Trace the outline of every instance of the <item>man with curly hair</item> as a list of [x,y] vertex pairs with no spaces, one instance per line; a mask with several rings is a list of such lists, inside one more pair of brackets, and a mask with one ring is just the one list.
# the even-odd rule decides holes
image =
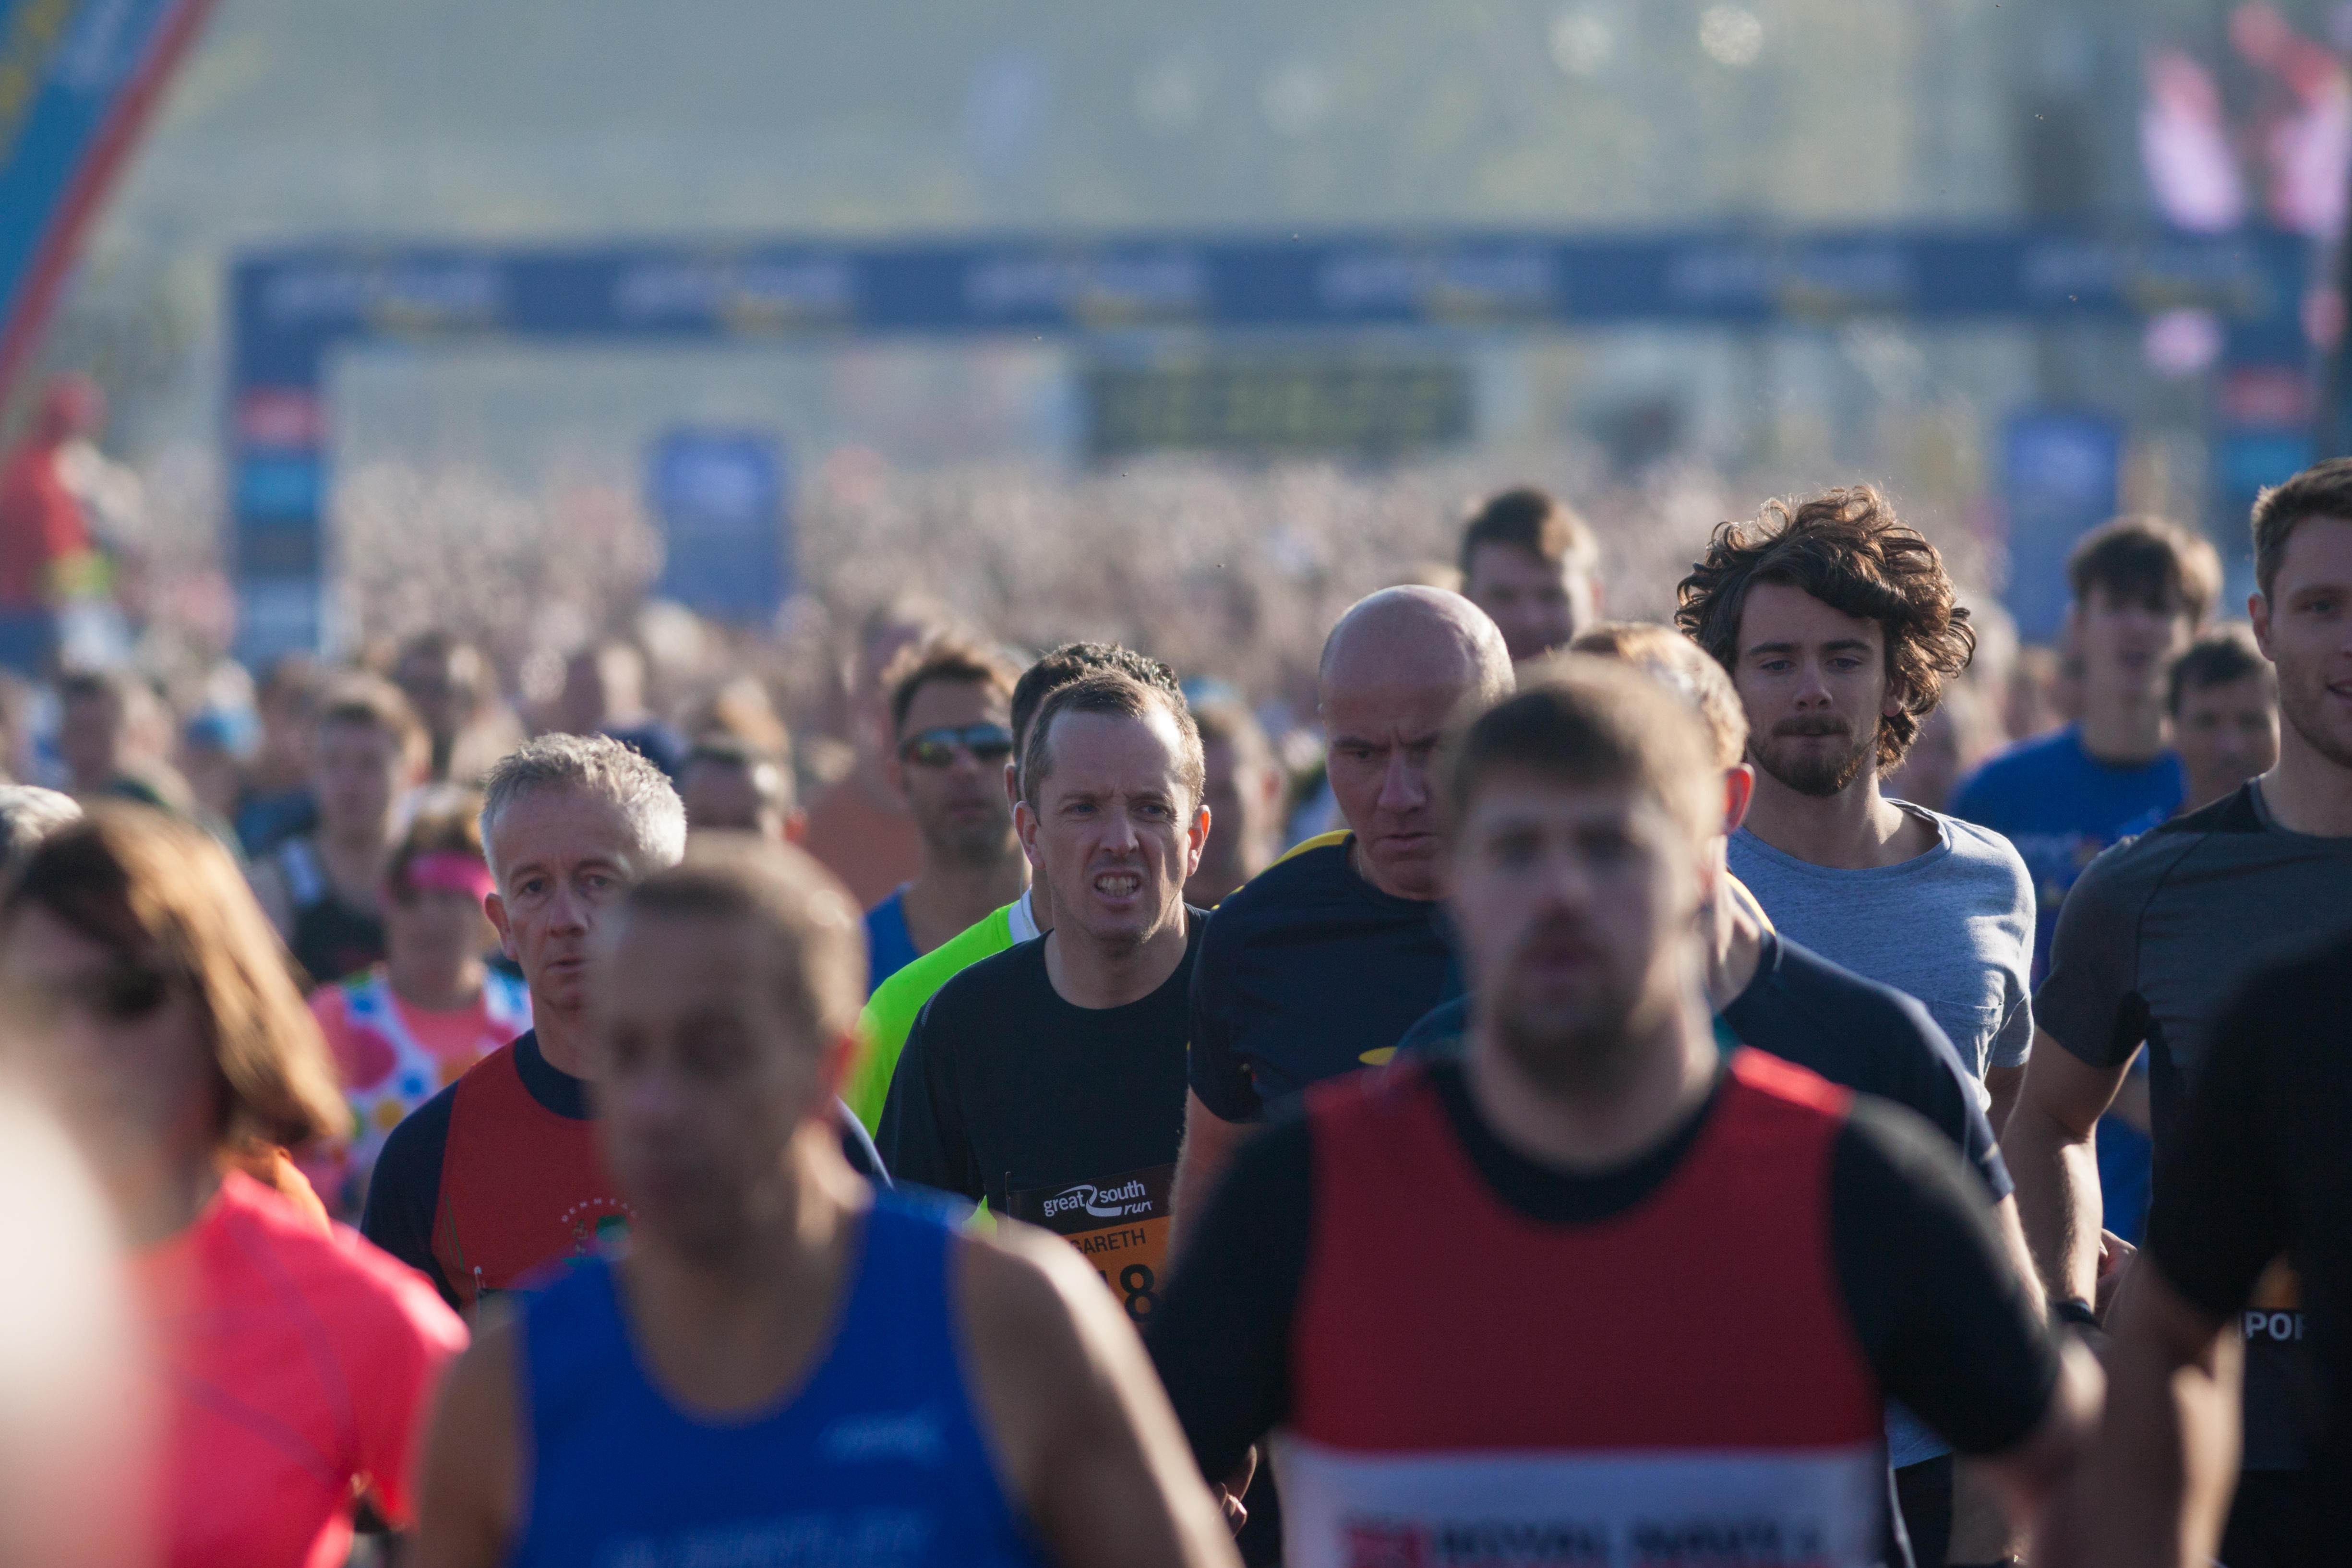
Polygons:
[[[1864,485],[1767,505],[1754,521],[1723,524],[1679,591],[1678,623],[1729,672],[1748,716],[1756,791],[1745,823],[1729,840],[1728,864],[1784,936],[1865,977],[1909,993],[1924,1004],[1986,1087],[1996,1133],[2012,1106],[2032,1037],[2030,973],[2036,910],[2030,876],[2020,855],[2000,834],[1882,794],[1880,777],[1900,761],[1948,681],[1968,665],[1975,638],[1937,550]],[[1953,1511],[1948,1446],[1899,1409],[1890,1413],[1889,1445],[1907,1527],[1922,1563],[1999,1556],[2002,1543],[1974,1533],[1999,1528],[1989,1510]]]

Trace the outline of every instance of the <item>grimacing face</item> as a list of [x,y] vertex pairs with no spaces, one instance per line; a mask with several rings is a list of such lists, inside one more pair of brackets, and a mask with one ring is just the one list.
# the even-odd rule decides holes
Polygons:
[[1498,768],[1478,783],[1456,825],[1446,862],[1450,907],[1479,1002],[1497,1044],[1531,1080],[1558,1087],[1590,1082],[1622,1043],[1659,1026],[1697,971],[1696,919],[1711,876],[1701,834],[1647,792],[1633,787],[1577,784],[1529,769]]
[[783,1151],[804,1124],[830,1133],[833,1101],[851,1038],[823,1039],[804,1014],[785,1006],[776,966],[783,960],[773,936],[749,922],[666,912],[636,912],[619,916],[593,988],[591,1049],[599,1139],[609,1168],[646,1230],[691,1255],[721,1250],[760,1219],[776,1213],[790,1193]]
[[1052,766],[1017,812],[1023,841],[1035,873],[1050,886],[1057,930],[1071,925],[1107,947],[1133,949],[1183,918],[1182,886],[1195,869],[1210,828],[1209,815],[1181,780],[1181,738],[1174,717],[1157,707],[1141,719],[1070,711],[1055,715],[1049,737]]
[[1732,674],[1750,726],[1749,755],[1762,771],[1793,790],[1822,798],[1835,796],[1874,766],[1879,726],[1902,709],[1888,674],[1884,629],[1874,620],[1846,614],[1791,584],[1767,581],[1751,585],[1743,604]]

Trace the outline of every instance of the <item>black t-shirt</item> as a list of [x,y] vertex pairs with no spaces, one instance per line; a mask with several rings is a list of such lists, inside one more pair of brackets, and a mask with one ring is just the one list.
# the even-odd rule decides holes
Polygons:
[[[2000,1452],[2023,1438],[2042,1418],[2057,1380],[2056,1346],[2014,1272],[1984,1197],[1933,1129],[1904,1109],[1859,1096],[1835,1136],[1829,1202],[1837,1283],[1856,1336],[1886,1394],[1909,1406],[1967,1454]],[[1204,1475],[1230,1475],[1249,1445],[1285,1423],[1289,1412],[1292,1331],[1311,1249],[1316,1203],[1311,1122],[1287,1117],[1243,1146],[1193,1233],[1146,1336],[1154,1360]],[[1511,1210],[1538,1225],[1594,1225],[1626,1215],[1660,1190],[1693,1149],[1722,1089],[1655,1149],[1607,1174],[1569,1175],[1534,1164],[1504,1145],[1474,1109],[1460,1063],[1438,1060],[1428,1070],[1454,1134],[1486,1186]],[[1671,1303],[1640,1303],[1640,1310],[1671,1310]]]
[[1208,916],[1188,908],[1186,952],[1177,968],[1149,996],[1123,1006],[1092,1009],[1066,1002],[1053,987],[1045,960],[1049,934],[985,959],[950,978],[919,1015],[894,1073],[877,1141],[896,1179],[986,1201],[992,1212],[1040,1224],[1071,1239],[1141,1319],[1150,1312],[1164,1264],[1170,1194],[1184,1118],[1187,999]]
[[[457,1083],[443,1088],[396,1125],[387,1137],[373,1173],[360,1229],[365,1239],[427,1276],[454,1308],[463,1305],[446,1283],[433,1252],[433,1238]],[[553,1113],[581,1121],[592,1116],[587,1082],[553,1066],[545,1059],[533,1029],[514,1041],[513,1057],[518,1075],[533,1099]],[[889,1183],[873,1145],[854,1115],[840,1105],[845,1157],[861,1174],[886,1186]]]
[[1221,903],[1202,942],[1192,993],[1190,1086],[1212,1113],[1231,1123],[1254,1122],[1313,1083],[1389,1058],[1389,1046],[1432,1007],[1460,989],[1437,903],[1392,897],[1369,883],[1350,864],[1353,834],[1337,833],[1308,841]]
[[[1809,948],[1767,931],[1752,980],[1717,1019],[1718,1033],[1806,1069],[1834,1083],[1903,1104],[1924,1117],[1962,1151],[1996,1202],[2015,1189],[1970,1076],[1944,1030],[1915,998],[1832,963]],[[1443,1005],[1418,1022],[1399,1045],[1400,1057],[1448,1051],[1466,1028],[1470,998],[1463,997]]]
[[[2162,1152],[2148,1226],[2147,1251],[2165,1278],[2191,1303],[2216,1317],[2238,1318],[2249,1342],[2266,1344],[2305,1336],[2314,1375],[2291,1390],[2302,1430],[2324,1433],[2312,1461],[2315,1495],[2329,1511],[2325,1540],[2339,1543],[2352,1525],[2352,942],[2340,942],[2311,956],[2262,972],[2221,1012],[2207,1038],[2204,1066],[2176,1143]],[[2301,1281],[2300,1309],[2255,1301],[2257,1281],[2284,1251]]]

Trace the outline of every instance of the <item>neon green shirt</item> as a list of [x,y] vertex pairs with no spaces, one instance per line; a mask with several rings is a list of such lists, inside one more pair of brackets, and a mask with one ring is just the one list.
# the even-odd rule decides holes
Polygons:
[[891,1081],[912,1026],[933,995],[955,974],[1016,944],[1013,917],[1017,910],[1022,926],[1035,934],[1024,894],[1022,900],[1000,908],[889,976],[870,998],[858,1020],[859,1044],[842,1096],[870,1134],[877,1132]]

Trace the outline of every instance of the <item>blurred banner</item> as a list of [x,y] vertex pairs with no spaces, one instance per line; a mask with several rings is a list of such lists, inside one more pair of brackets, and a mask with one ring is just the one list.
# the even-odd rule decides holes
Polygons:
[[38,336],[79,239],[158,95],[215,0],[0,0],[0,398],[5,398]]

